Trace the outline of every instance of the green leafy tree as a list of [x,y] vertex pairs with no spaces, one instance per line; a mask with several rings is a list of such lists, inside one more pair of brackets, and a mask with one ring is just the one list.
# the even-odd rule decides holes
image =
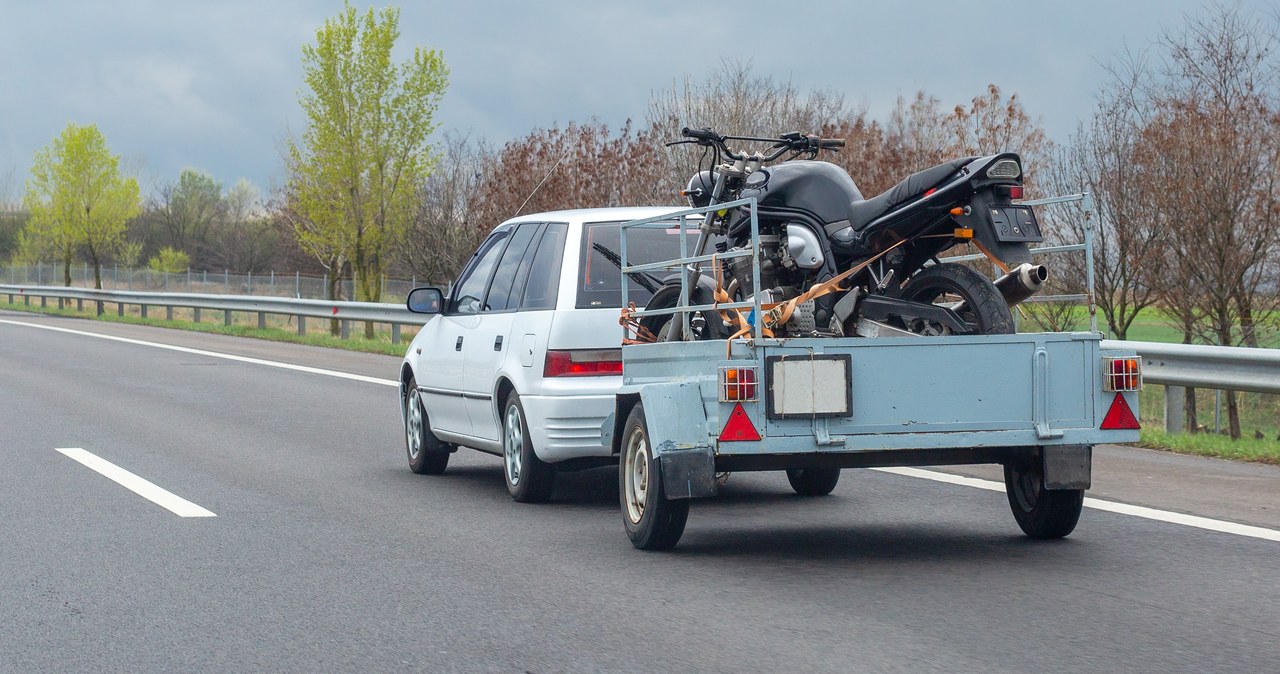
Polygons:
[[64,268],[64,284],[71,285],[70,268],[74,251],[80,247],[94,267],[95,287],[101,289],[101,265],[104,258],[114,253],[122,242],[127,222],[141,210],[139,187],[135,179],[122,177],[119,168],[119,156],[111,154],[101,133],[95,125],[81,126],[71,124],[47,146],[37,152],[24,198],[24,205],[32,216],[22,239],[23,248],[45,248],[55,250],[61,255]]
[[168,245],[198,257],[203,256],[207,251],[210,230],[221,216],[224,208],[222,185],[209,175],[188,167],[181,172],[177,182],[162,186],[155,210],[164,227]]
[[189,255],[185,252],[166,246],[158,251],[148,262],[148,267],[154,272],[158,273],[175,274],[187,271],[190,263]]
[[[309,124],[300,143],[290,142],[287,152],[293,192],[301,222],[309,226],[296,232],[304,246],[324,253],[320,257],[349,259],[355,275],[357,300],[381,301],[383,267],[415,213],[415,195],[419,184],[430,172],[433,162],[429,136],[436,127],[434,115],[447,84],[448,68],[439,52],[416,47],[407,61],[397,64],[391,57],[398,34],[399,9],[370,10],[362,16],[349,3],[337,17],[326,21],[317,32],[315,44],[303,46],[304,75],[309,92],[300,99]],[[372,336],[371,324],[365,334]]]

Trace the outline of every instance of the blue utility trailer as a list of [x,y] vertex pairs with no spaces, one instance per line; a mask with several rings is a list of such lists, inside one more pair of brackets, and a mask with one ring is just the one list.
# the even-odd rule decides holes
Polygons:
[[[1032,538],[1060,538],[1074,530],[1091,477],[1092,445],[1137,441],[1137,392],[1141,387],[1141,362],[1132,351],[1103,349],[1097,332],[933,336],[765,338],[756,320],[754,333],[731,340],[633,342],[623,347],[623,384],[616,397],[615,411],[602,428],[605,442],[619,458],[619,478],[624,526],[633,544],[640,549],[669,549],[682,535],[691,499],[716,496],[719,475],[735,471],[784,470],[797,494],[822,495],[834,490],[842,469],[859,467],[979,464],[1003,464],[1009,504],[1021,529]],[[687,324],[693,312],[744,308],[761,317],[761,306],[748,302],[689,305],[687,288],[679,307],[667,311]],[[680,258],[664,263],[696,281],[698,259]],[[638,221],[624,225],[623,273],[641,268],[625,264],[625,230],[653,223]]]

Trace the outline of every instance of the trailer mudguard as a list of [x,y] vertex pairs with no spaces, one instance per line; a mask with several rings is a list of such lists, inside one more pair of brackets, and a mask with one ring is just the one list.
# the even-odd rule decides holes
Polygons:
[[638,401],[643,405],[652,454],[660,465],[665,494],[668,499],[683,499],[715,496],[718,492],[715,477],[715,457],[701,390],[696,382],[679,381],[666,383],[652,383],[641,386],[623,386],[617,398],[619,402],[612,419],[604,423],[607,440],[616,454],[621,450],[622,428],[633,404]]

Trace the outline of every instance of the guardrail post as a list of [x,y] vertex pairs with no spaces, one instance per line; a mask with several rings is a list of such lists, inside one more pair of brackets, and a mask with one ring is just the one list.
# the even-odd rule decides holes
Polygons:
[[148,318],[148,305],[142,304],[140,307],[140,316],[144,319]]
[[43,294],[40,298],[40,305],[42,309],[47,307],[47,299]]
[[265,312],[258,312],[258,329],[263,330],[266,328],[266,316]]
[[340,337],[344,340],[348,340],[350,335],[350,321],[344,320],[340,321],[341,326],[340,333]]
[[1164,399],[1164,424],[1166,432],[1173,433],[1181,433],[1184,429],[1184,424],[1186,388],[1181,386],[1166,385]]
[[77,301],[77,311],[83,311],[83,299],[81,298],[77,298],[76,303]]
[[391,336],[392,344],[400,344],[400,324],[396,323],[391,323]]
[[30,295],[25,295],[24,293],[24,305],[29,306],[30,306]]
[[117,303],[118,311],[118,316],[123,317],[125,314],[125,305],[122,301]]
[[65,308],[64,303],[64,298],[59,297],[58,300],[58,308],[59,310],[63,310]]
[[306,336],[306,317],[301,315],[297,316],[297,332],[299,336]]
[[232,310],[224,310],[224,326],[232,326]]
[[193,319],[195,323],[200,323],[202,319],[202,311],[200,307],[194,307],[193,309],[194,315],[194,319]]
[[166,308],[166,320],[170,321],[174,321],[173,314],[173,306],[169,304]]

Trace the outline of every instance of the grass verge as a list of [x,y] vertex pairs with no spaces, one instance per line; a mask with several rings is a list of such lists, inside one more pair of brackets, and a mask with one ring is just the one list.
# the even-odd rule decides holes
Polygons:
[[[403,356],[408,343],[392,344],[388,333],[383,333],[370,340],[354,334],[346,340],[326,334],[299,335],[293,330],[269,327],[264,329],[243,325],[226,326],[221,323],[196,322],[180,320],[167,320],[128,315],[120,316],[109,311],[98,317],[94,311],[81,311],[51,307],[28,306],[21,303],[9,303],[0,298],[0,308],[23,312],[100,320],[108,322],[160,327],[308,345],[395,356]],[[327,328],[329,322],[320,318],[317,323]]]
[[1280,465],[1280,441],[1269,438],[1260,440],[1246,437],[1234,442],[1227,436],[1210,433],[1184,434],[1172,434],[1160,430],[1144,428],[1141,432],[1141,438],[1137,445],[1142,447],[1196,455]]

